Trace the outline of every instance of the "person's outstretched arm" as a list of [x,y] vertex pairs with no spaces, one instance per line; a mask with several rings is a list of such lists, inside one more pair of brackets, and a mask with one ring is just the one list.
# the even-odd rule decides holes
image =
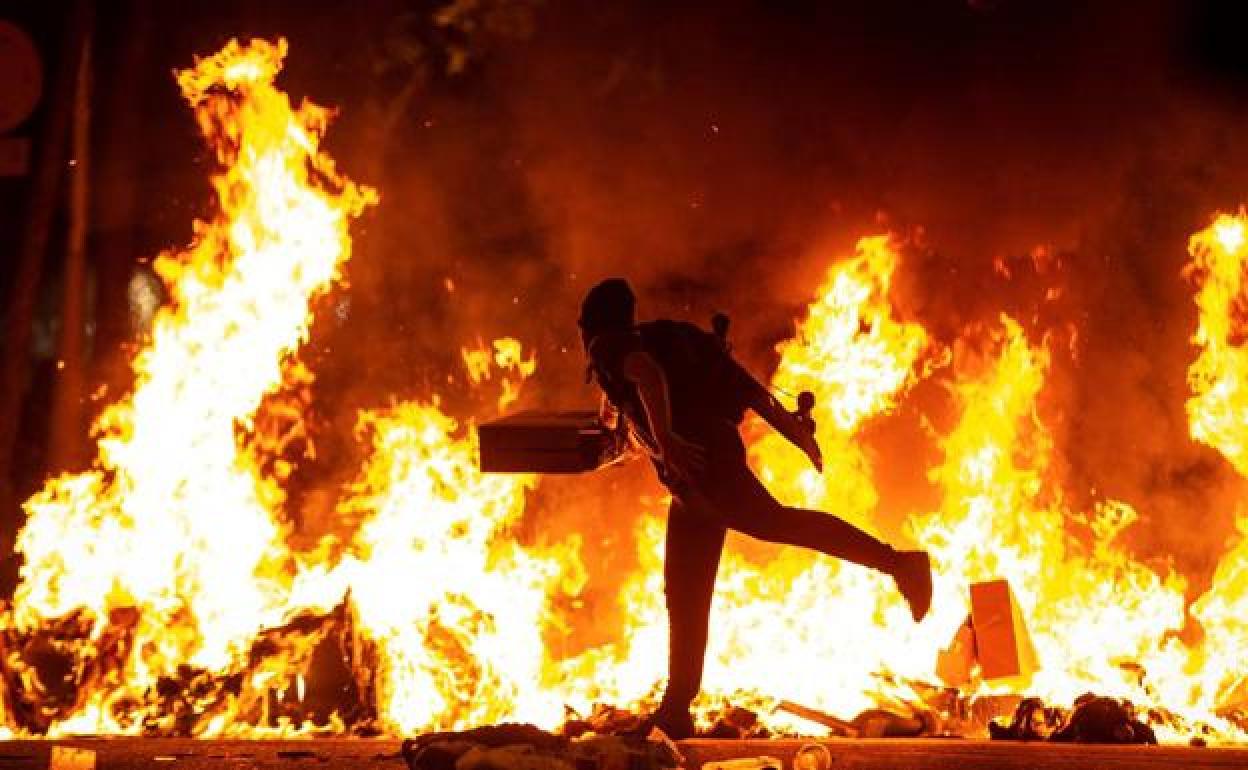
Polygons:
[[666,378],[657,361],[645,351],[637,351],[629,354],[623,361],[623,375],[636,385],[645,411],[650,433],[657,445],[661,460],[670,473],[685,478],[691,478],[703,468],[705,463],[705,454],[702,448],[676,434],[672,427],[670,399]]
[[747,392],[747,404],[774,429],[807,455],[817,470],[822,471],[822,455],[816,439],[812,423],[804,422],[795,414],[784,407],[768,389],[742,367],[737,366],[739,377],[744,378],[743,384]]

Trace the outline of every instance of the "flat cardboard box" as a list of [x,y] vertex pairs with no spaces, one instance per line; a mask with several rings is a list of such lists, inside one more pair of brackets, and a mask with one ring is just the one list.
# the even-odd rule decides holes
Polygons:
[[478,428],[481,470],[485,472],[570,474],[595,470],[615,460],[624,450],[620,437],[602,425],[595,411],[550,411],[528,410],[481,424]]

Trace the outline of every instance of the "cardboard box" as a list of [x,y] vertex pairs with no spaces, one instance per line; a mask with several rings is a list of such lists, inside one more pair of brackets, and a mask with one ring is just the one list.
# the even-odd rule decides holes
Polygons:
[[975,636],[971,618],[969,615],[953,636],[948,647],[938,652],[935,671],[937,675],[947,686],[959,688],[971,682],[976,662]]
[[971,617],[974,632],[976,653],[984,679],[1029,678],[1037,668],[1036,656],[1019,607],[1006,580],[1000,579],[970,585]]
[[579,473],[598,469],[619,457],[626,448],[618,437],[600,423],[597,413],[592,411],[577,411],[559,412],[529,410],[481,424],[478,428],[481,470],[485,472],[568,473]]

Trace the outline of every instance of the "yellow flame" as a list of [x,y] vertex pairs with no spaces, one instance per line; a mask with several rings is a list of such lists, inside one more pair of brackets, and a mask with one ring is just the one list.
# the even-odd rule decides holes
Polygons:
[[[1236,215],[1220,214],[1209,227],[1193,236],[1188,247],[1191,258],[1186,274],[1197,282],[1198,327],[1192,341],[1201,351],[1187,372],[1192,395],[1186,403],[1191,436],[1221,452],[1242,476],[1248,476],[1248,340],[1246,336],[1244,270],[1248,255],[1245,238],[1248,215],[1242,211]],[[1243,664],[1243,652],[1248,646],[1248,511],[1241,502],[1236,512],[1236,541],[1218,563],[1210,589],[1194,603],[1191,612],[1204,631],[1204,638],[1187,665],[1196,674],[1187,683],[1186,695],[1195,706],[1217,713],[1220,707],[1242,708],[1248,700],[1245,682],[1248,672]]]
[[1248,369],[1248,348],[1243,343],[1245,332],[1243,281],[1244,261],[1248,253],[1244,246],[1244,216],[1222,215],[1207,229],[1192,237],[1189,248],[1192,257],[1188,275],[1200,276],[1196,301],[1199,311],[1199,323],[1192,340],[1200,350],[1199,356],[1188,370],[1188,382],[1193,394],[1186,404],[1192,437],[1219,450],[1241,474],[1248,475],[1248,432],[1241,427],[1248,421],[1248,379],[1243,375]]
[[500,377],[500,386],[501,392],[497,402],[499,412],[503,412],[519,398],[519,385],[535,372],[537,364],[535,356],[531,354],[526,358],[519,340],[509,337],[503,337],[493,341],[491,346],[486,346],[482,343],[475,349],[465,348],[460,352],[470,380],[475,385],[491,379],[493,369],[497,368],[508,374]]
[[[509,538],[535,477],[481,474],[476,462],[475,433],[458,436],[458,425],[434,404],[407,403],[361,417],[361,427],[374,449],[344,508],[371,512],[356,538],[356,563],[347,565],[352,596],[365,636],[376,641],[382,659],[378,675],[378,705],[385,722],[399,733],[426,728],[461,728],[515,717],[522,711],[529,720],[541,716],[525,706],[536,696],[543,658],[542,629],[548,593],[561,576],[558,560],[531,555]],[[540,722],[551,724],[561,713],[557,707]]]
[[[1040,669],[1024,690],[1064,705],[1086,691],[1132,698],[1142,705],[1158,705],[1138,680],[1138,671],[1119,664],[1129,662],[1147,667],[1168,636],[1183,626],[1183,581],[1172,575],[1158,576],[1112,542],[1137,516],[1127,503],[1106,500],[1088,517],[1066,508],[1050,467],[1052,440],[1036,409],[1050,361],[1046,346],[1031,346],[1018,323],[1002,316],[1001,329],[993,334],[995,355],[985,361],[962,348],[954,354],[959,373],[955,391],[963,412],[958,424],[941,442],[946,461],[930,473],[944,495],[940,511],[910,520],[915,537],[933,553],[938,575],[931,625],[939,630],[934,640],[947,641],[968,613],[969,584],[1004,577],[1012,586],[1035,647]],[[1081,522],[1089,532],[1092,548],[1074,536],[1073,528]]]
[[920,359],[929,347],[926,332],[917,322],[895,320],[890,294],[892,278],[899,260],[897,244],[887,234],[860,239],[852,256],[833,265],[793,337],[777,346],[781,357],[771,384],[783,393],[795,394],[806,389],[814,394],[817,437],[825,455],[826,473],[818,474],[804,457],[777,435],[765,434],[751,445],[751,457],[765,483],[780,499],[834,512],[862,524],[878,502],[868,459],[854,435],[868,419],[891,412],[909,387],[918,379]]
[[308,103],[296,109],[274,84],[287,45],[255,41],[245,46],[233,42],[177,79],[223,169],[213,177],[217,211],[195,225],[195,241],[187,250],[162,254],[154,266],[169,288],[171,302],[155,317],[150,342],[134,361],[134,393],[106,410],[96,426],[99,453],[92,471],[51,481],[25,505],[30,517],[17,545],[26,560],[13,609],[18,627],[29,629],[80,608],[92,619],[95,639],[104,632],[112,612],[130,607],[141,610],[124,677],[111,687],[90,730],[105,732],[136,729],[111,722],[106,705],[140,694],[183,662],[218,672],[230,668],[261,628],[282,624],[289,612],[290,564],[277,514],[285,495],[272,479],[260,475],[240,447],[240,429],[249,426],[264,396],[278,388],[309,328],[308,302],[333,284],[351,251],[347,226],[377,195],[342,178],[318,147],[328,113]]

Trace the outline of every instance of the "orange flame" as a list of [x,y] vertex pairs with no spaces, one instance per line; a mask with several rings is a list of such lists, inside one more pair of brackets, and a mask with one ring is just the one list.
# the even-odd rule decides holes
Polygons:
[[917,323],[894,320],[889,292],[898,257],[896,246],[886,234],[860,239],[854,256],[832,267],[794,338],[779,345],[781,359],[771,384],[780,391],[794,394],[807,389],[815,395],[817,436],[826,458],[827,472],[821,475],[814,471],[804,457],[775,434],[767,434],[752,445],[751,454],[764,482],[783,500],[795,500],[808,507],[828,509],[860,525],[877,503],[868,460],[854,437],[859,427],[870,418],[889,413],[920,374],[916,369],[928,347],[926,332]]
[[[1175,576],[1159,576],[1112,543],[1137,515],[1123,502],[1106,501],[1088,517],[1067,508],[1049,467],[1053,442],[1036,409],[1050,359],[1046,348],[1031,346],[1018,323],[1004,316],[995,335],[996,358],[981,361],[961,350],[954,358],[961,371],[955,390],[963,411],[958,425],[941,441],[946,461],[930,473],[944,494],[940,511],[910,520],[916,538],[932,551],[939,575],[931,625],[941,629],[935,639],[948,640],[967,614],[969,583],[1007,577],[1022,608],[1038,656],[1039,670],[1023,691],[1066,705],[1086,691],[1131,698],[1140,705],[1155,705],[1155,696],[1139,683],[1138,669],[1120,665],[1133,662],[1147,670],[1169,634],[1183,626],[1183,581]],[[1091,550],[1071,532],[1081,522],[1090,533]]]
[[1248,422],[1248,381],[1243,374],[1248,371],[1248,348],[1242,343],[1246,330],[1242,311],[1245,250],[1245,217],[1222,215],[1209,228],[1191,238],[1190,250],[1192,258],[1187,274],[1201,276],[1196,301],[1200,312],[1198,326],[1192,340],[1200,349],[1200,355],[1188,370],[1188,380],[1193,394],[1186,404],[1192,437],[1219,450],[1241,474],[1248,476],[1248,433],[1241,426]]
[[456,440],[457,423],[440,412],[435,404],[407,404],[362,417],[361,428],[370,436],[374,451],[344,508],[371,511],[354,543],[358,563],[347,564],[353,601],[366,636],[378,643],[381,659],[378,706],[386,723],[399,732],[428,728],[460,728],[513,717],[523,700],[532,696],[543,658],[541,627],[549,586],[559,579],[559,563],[530,555],[505,536],[524,510],[525,492],[536,484],[533,476],[484,475],[477,469],[474,433]]

